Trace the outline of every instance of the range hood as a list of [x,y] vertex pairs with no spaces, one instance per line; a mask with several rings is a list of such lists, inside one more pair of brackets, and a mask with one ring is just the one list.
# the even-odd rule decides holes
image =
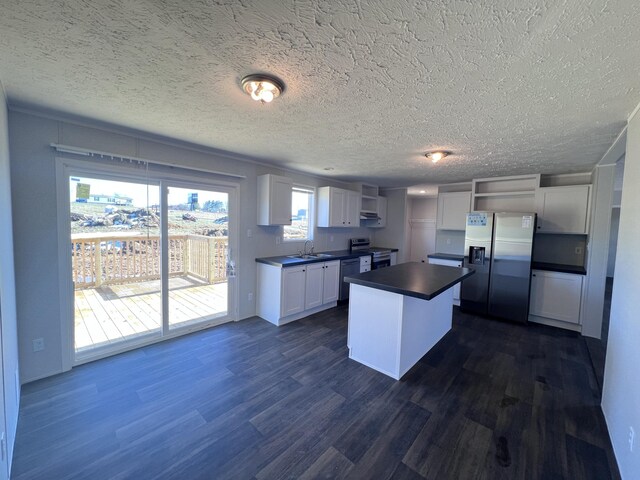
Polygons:
[[377,220],[380,218],[376,212],[366,212],[364,211],[360,213],[360,219],[363,220]]

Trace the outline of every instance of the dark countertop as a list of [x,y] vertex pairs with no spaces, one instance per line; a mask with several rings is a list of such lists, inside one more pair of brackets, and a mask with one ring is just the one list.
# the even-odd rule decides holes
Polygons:
[[426,300],[430,300],[474,273],[472,269],[429,264],[418,262],[410,262],[345,277],[346,282],[387,291]]
[[[584,275],[587,273],[585,268],[581,266],[562,264],[539,262],[532,262],[531,268],[541,270]],[[428,254],[428,258],[459,261],[464,261],[464,255],[460,255],[443,253]]]
[[[317,258],[309,258],[305,259],[297,258],[291,258],[288,256],[279,256],[256,258],[255,262],[281,267],[301,265],[322,262],[337,260],[343,260],[365,256],[370,256],[373,252],[365,250],[352,252],[347,249],[343,250],[339,250],[322,252],[318,252],[314,254],[321,254],[324,256]],[[387,248],[392,252],[398,252],[398,248]],[[379,249],[383,247],[370,247],[373,249]]]
[[584,275],[587,273],[585,268],[581,266],[570,265],[550,263],[540,262],[532,262],[531,268],[533,269],[566,273]]
[[444,260],[463,261],[464,259],[464,255],[451,254],[445,253],[437,253],[431,254],[428,255],[428,258],[440,259]]
[[322,252],[316,252],[325,255],[331,255],[317,258],[310,258],[306,259],[296,258],[290,258],[287,256],[279,256],[256,258],[255,262],[281,267],[294,266],[327,261],[342,260],[353,258],[358,258],[362,256],[370,256],[371,252],[350,252],[347,248],[346,250],[342,250]]

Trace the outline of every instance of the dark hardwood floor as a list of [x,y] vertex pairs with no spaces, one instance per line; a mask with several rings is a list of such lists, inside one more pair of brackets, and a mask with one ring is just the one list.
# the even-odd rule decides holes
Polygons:
[[606,282],[604,299],[603,316],[600,339],[589,337],[584,337],[588,349],[598,385],[601,393],[603,388],[606,353],[610,321],[611,302],[612,298],[613,278],[607,277]]
[[17,479],[237,479],[320,478],[387,479],[598,479],[619,478],[599,402],[599,393],[584,341],[574,333],[537,325],[520,326],[454,313],[454,329],[399,382],[346,358],[347,309],[339,307],[279,328],[257,318],[222,326],[78,367],[70,372],[24,386],[12,476]]

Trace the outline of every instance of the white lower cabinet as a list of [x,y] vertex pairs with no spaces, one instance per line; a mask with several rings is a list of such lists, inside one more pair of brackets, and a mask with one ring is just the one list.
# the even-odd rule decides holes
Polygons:
[[[429,264],[440,265],[455,267],[462,267],[463,263],[462,261],[454,260],[440,259],[432,258],[428,259]],[[459,306],[460,304],[460,287],[461,283],[459,281],[453,288],[453,304]]]
[[537,270],[532,270],[530,301],[530,315],[578,325],[580,321],[580,310],[582,293],[583,275]]
[[305,297],[304,308],[307,310],[329,303],[338,301],[339,283],[340,261],[330,262],[309,264],[306,266]]
[[330,262],[325,262],[324,266],[323,285],[323,304],[327,304],[337,302],[339,296],[340,286],[340,261],[334,261]]
[[336,261],[312,263],[303,265],[284,267],[258,263],[258,289],[256,309],[257,315],[276,325],[281,325],[304,317],[321,310],[335,306],[339,292],[339,283],[340,261]]
[[322,305],[323,301],[324,267],[324,263],[315,263],[306,265],[306,278],[304,283],[305,287],[304,302],[304,309],[306,310],[314,308],[320,305]]
[[297,267],[282,268],[281,279],[282,291],[280,313],[284,317],[301,312],[305,309],[305,286],[306,266],[299,266]]

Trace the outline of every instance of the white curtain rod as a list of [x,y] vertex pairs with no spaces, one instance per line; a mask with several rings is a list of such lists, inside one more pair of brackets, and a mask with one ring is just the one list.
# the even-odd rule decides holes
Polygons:
[[49,145],[58,152],[67,153],[91,157],[105,158],[115,160],[123,160],[135,162],[161,165],[214,174],[241,179],[245,179],[246,176],[207,169],[192,167],[166,161],[159,161],[146,159],[132,156],[116,154],[108,152],[98,151],[72,146],[53,143]]

